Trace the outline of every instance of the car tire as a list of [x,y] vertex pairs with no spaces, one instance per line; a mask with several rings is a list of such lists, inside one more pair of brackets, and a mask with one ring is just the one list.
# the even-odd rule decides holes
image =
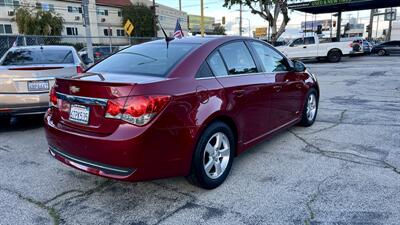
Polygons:
[[315,121],[318,111],[318,96],[316,91],[314,90],[316,89],[310,89],[306,97],[301,118],[301,120],[299,123],[300,127],[301,126],[307,127],[312,126]]
[[202,134],[199,139],[193,156],[191,170],[190,174],[187,178],[189,182],[205,189],[214,189],[224,182],[230,171],[233,162],[234,154],[236,148],[235,139],[232,131],[229,126],[222,122],[218,121],[208,126]]
[[342,56],[341,52],[338,50],[331,50],[330,52],[329,50],[327,57],[328,61],[332,63],[336,63],[340,61]]
[[0,116],[0,125],[9,125],[10,123],[11,117],[7,115],[5,116]]
[[379,51],[378,49],[377,55],[380,56],[385,56],[387,54],[386,50],[382,49],[380,49]]

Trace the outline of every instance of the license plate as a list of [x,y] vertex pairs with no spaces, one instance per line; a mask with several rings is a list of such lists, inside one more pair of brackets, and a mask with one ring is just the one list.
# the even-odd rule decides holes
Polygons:
[[49,81],[45,80],[46,81],[28,81],[27,85],[28,91],[48,91],[49,89]]
[[90,107],[79,105],[72,104],[70,110],[69,120],[80,123],[84,124],[88,124],[89,120]]

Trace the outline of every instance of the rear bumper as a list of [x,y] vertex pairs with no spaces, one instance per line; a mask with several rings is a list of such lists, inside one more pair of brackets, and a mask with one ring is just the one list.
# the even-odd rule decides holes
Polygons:
[[21,115],[36,114],[40,114],[45,113],[48,108],[49,104],[49,95],[47,91],[43,93],[27,94],[16,94],[18,93],[6,94],[4,93],[0,94],[0,115]]
[[136,169],[132,168],[122,168],[104,164],[81,158],[71,155],[68,153],[51,146],[49,146],[49,152],[53,157],[62,162],[70,166],[86,172],[101,176],[113,178],[118,179],[126,179],[130,177],[134,173]]
[[138,181],[176,176],[184,176],[189,173],[193,146],[193,137],[190,136],[194,131],[189,128],[161,129],[155,126],[145,127],[138,127],[127,124],[121,124],[112,134],[100,134],[76,131],[73,130],[60,123],[53,121],[51,108],[49,109],[44,117],[45,123],[45,132],[49,148],[50,154],[58,160],[70,166],[89,173],[109,178],[127,181]]

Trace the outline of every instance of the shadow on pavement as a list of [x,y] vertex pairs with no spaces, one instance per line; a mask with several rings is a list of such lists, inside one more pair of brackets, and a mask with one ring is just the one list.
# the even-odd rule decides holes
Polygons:
[[1,116],[0,119],[0,132],[21,131],[39,128],[43,126],[44,122],[43,121],[44,114],[38,114],[40,115],[19,116],[11,117],[7,117]]

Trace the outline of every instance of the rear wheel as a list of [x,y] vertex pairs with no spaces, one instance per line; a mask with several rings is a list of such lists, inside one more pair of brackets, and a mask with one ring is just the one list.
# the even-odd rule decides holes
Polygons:
[[212,189],[217,187],[224,182],[230,171],[233,160],[235,148],[234,136],[230,128],[225,123],[219,122],[214,122],[204,131],[197,144],[192,161],[191,174],[187,177],[190,182],[205,189]]
[[307,127],[312,126],[315,121],[317,115],[318,109],[318,97],[316,91],[313,89],[311,89],[308,93],[304,107],[302,114],[302,117],[300,122],[299,125]]
[[342,56],[341,52],[338,50],[332,50],[328,53],[327,57],[329,62],[334,63],[336,63],[340,61]]
[[385,56],[387,54],[385,50],[383,49],[381,49],[377,52],[378,56]]

